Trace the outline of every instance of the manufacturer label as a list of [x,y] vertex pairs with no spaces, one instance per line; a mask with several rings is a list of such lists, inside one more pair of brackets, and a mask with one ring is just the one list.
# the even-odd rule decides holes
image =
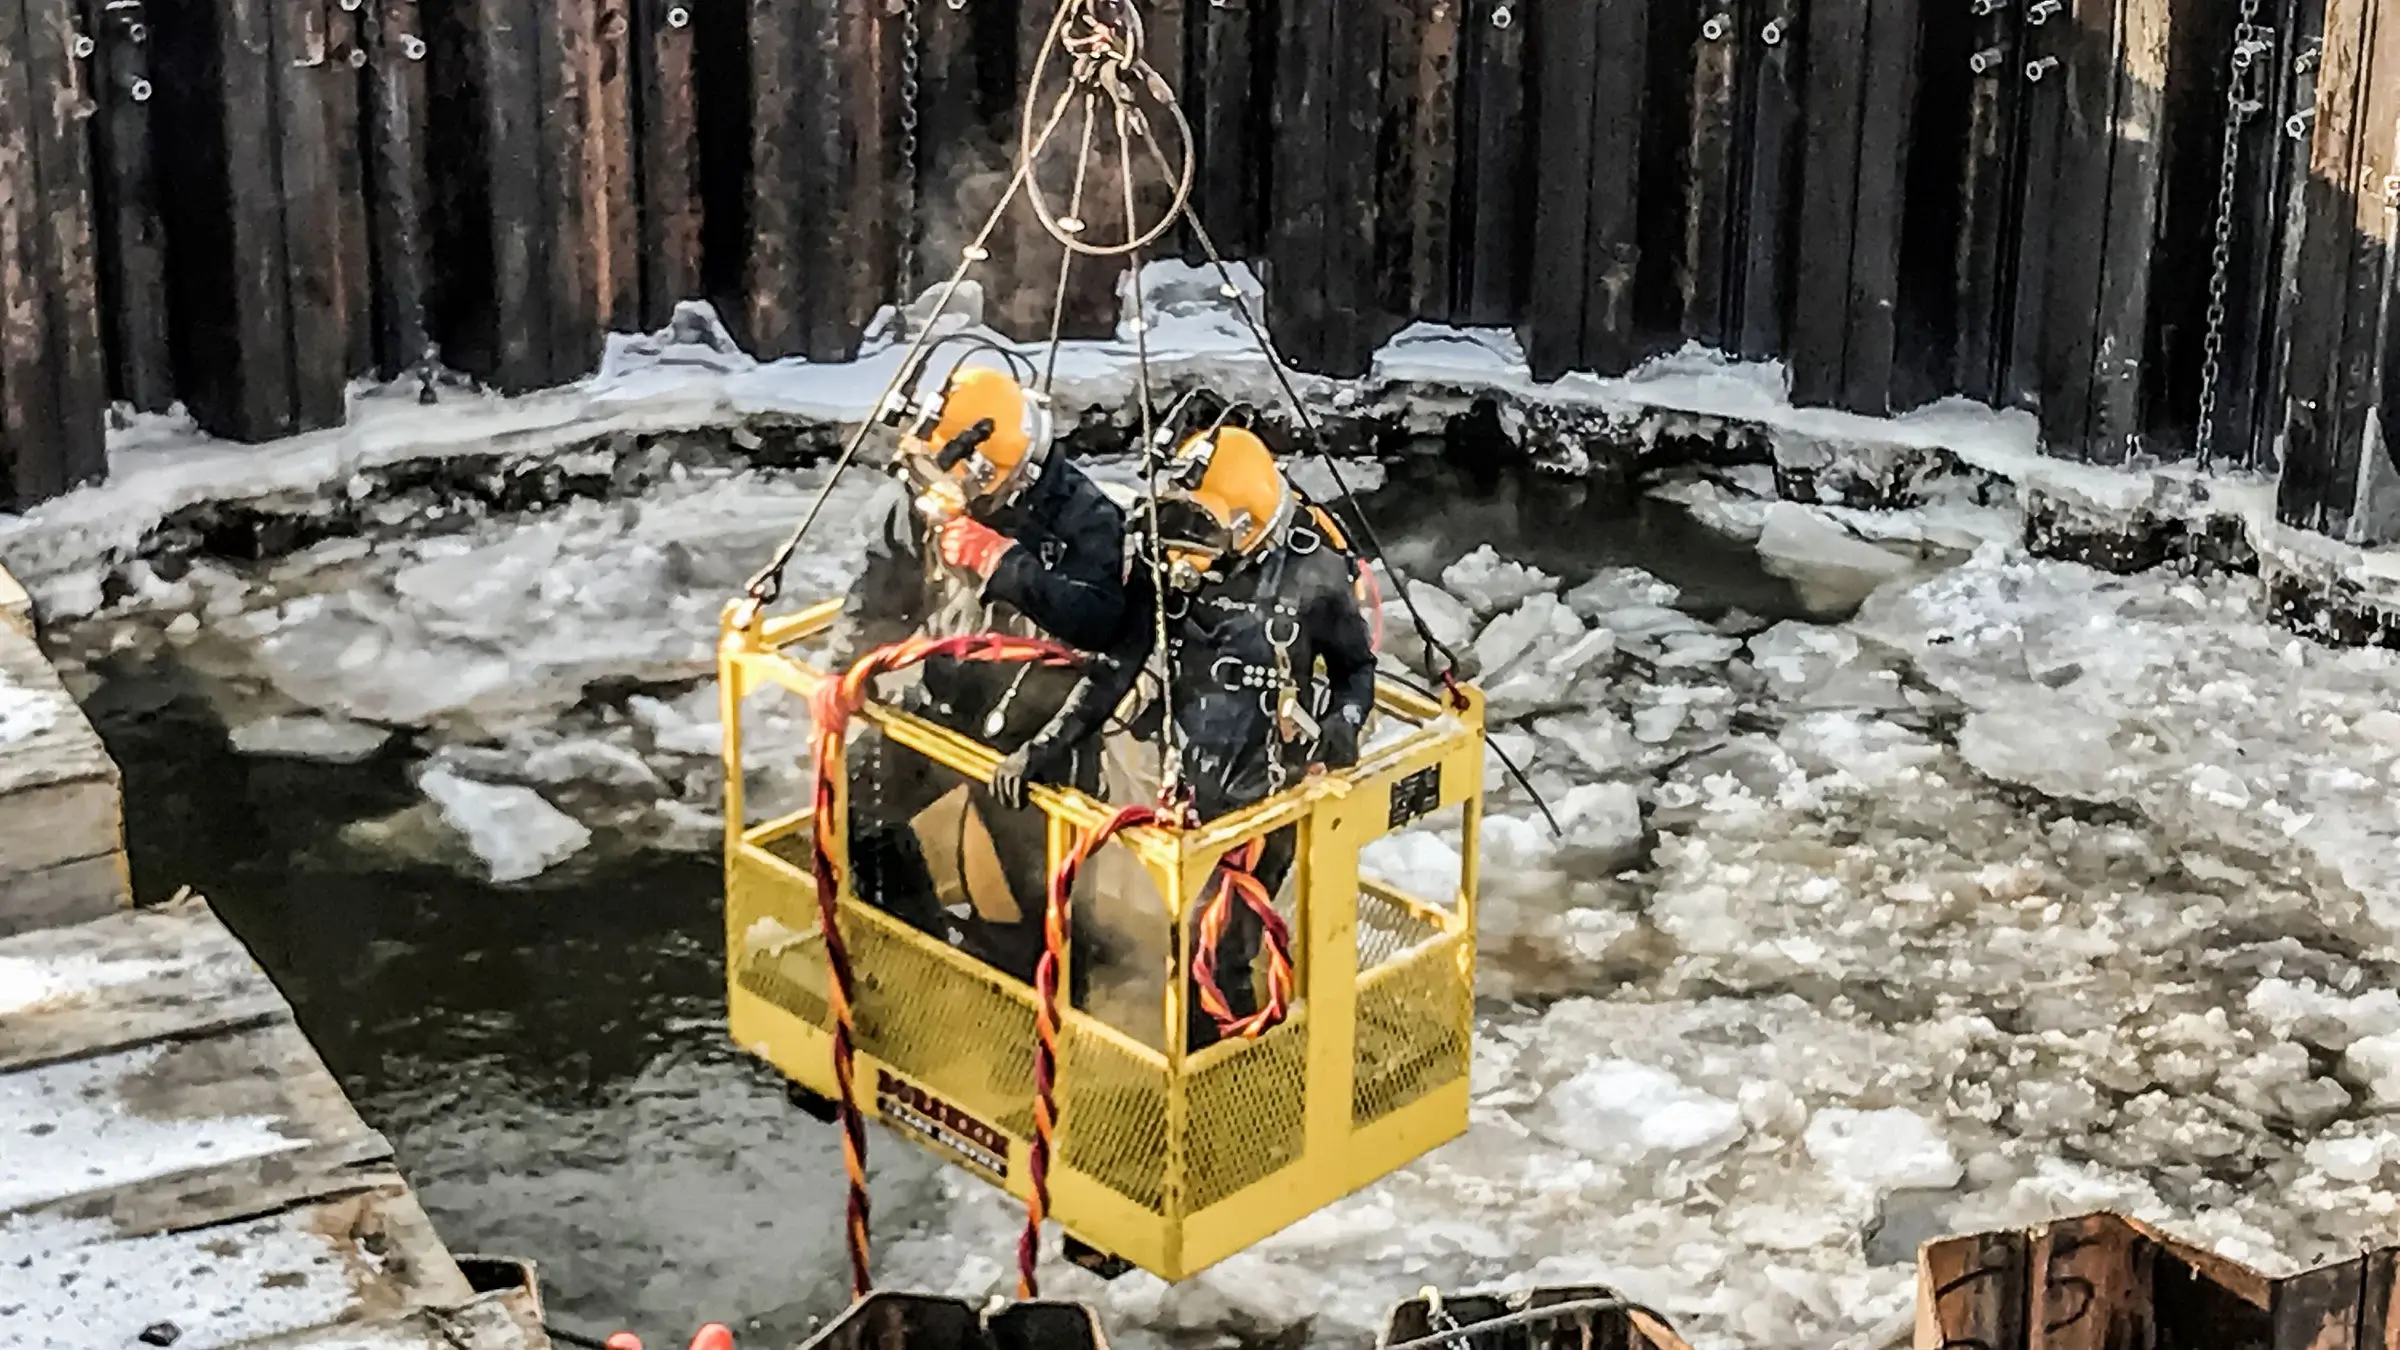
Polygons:
[[1392,789],[1388,828],[1394,830],[1438,808],[1441,798],[1441,766],[1437,763],[1401,779]]
[[877,1083],[877,1111],[884,1119],[997,1178],[1007,1178],[1008,1140],[1000,1131],[928,1092],[879,1067]]

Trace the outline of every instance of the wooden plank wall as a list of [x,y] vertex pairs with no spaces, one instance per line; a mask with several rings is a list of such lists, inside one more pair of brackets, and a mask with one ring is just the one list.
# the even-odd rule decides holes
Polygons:
[[2367,544],[2400,539],[2400,467],[2394,467],[2390,428],[2400,412],[2400,362],[2392,332],[2400,281],[2393,266],[2395,244],[2400,244],[2400,17],[2367,0],[2327,0],[2323,13],[2323,49],[2289,332],[2284,470],[2279,510],[2285,521]]
[[[1277,345],[1301,368],[1354,376],[1411,320],[1515,329],[1537,376],[1623,373],[1688,341],[1785,364],[1796,401],[1882,415],[1952,394],[2035,411],[2052,453],[2104,462],[2191,455],[2198,432],[2237,8],[2204,0],[1449,0],[1143,0],[1152,59],[1184,95],[1200,160],[1192,202],[1221,248],[1260,267]],[[740,0],[188,0],[0,0],[0,429],[9,498],[37,500],[100,474],[105,402],[156,412],[180,401],[213,433],[252,441],[340,422],[358,376],[399,377],[434,357],[504,390],[548,386],[589,372],[609,330],[662,325],[678,301],[706,295],[757,355],[844,359],[893,292],[940,279],[1006,184],[1022,100],[1055,95],[1026,88],[1047,0]],[[2214,464],[2282,468],[2285,518],[2358,539],[2400,535],[2400,477],[2382,451],[2400,380],[2386,178],[2400,168],[2400,28],[2370,0],[2263,0],[2254,107],[2233,120],[2223,325],[2208,437]],[[986,315],[1014,336],[1046,337],[1060,251],[1020,204],[993,240]],[[1118,262],[1079,258],[1066,280],[1064,334],[1103,337],[1116,329]],[[1123,236],[1112,131],[1103,118],[1084,215],[1095,238]],[[1066,119],[1042,168],[1044,190],[1064,211],[1081,116]],[[913,54],[914,156],[899,126]],[[1199,259],[1187,229],[1149,251]]]
[[0,0],[0,507],[42,499],[104,473],[101,418],[105,384],[93,239],[93,190],[90,160],[81,119],[89,94],[87,56],[76,49],[83,28],[73,0]]

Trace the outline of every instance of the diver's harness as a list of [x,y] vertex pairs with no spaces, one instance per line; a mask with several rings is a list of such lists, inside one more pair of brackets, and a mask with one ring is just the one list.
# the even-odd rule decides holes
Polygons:
[[[1320,742],[1333,691],[1312,672],[1295,672],[1291,653],[1301,638],[1304,613],[1281,595],[1286,572],[1294,559],[1311,555],[1328,544],[1323,534],[1298,518],[1301,499],[1296,490],[1291,493],[1268,532],[1276,540],[1266,558],[1254,562],[1247,556],[1231,565],[1200,569],[1180,560],[1171,568],[1164,609],[1172,625],[1213,618],[1212,630],[1256,616],[1272,654],[1272,664],[1258,664],[1227,652],[1208,665],[1207,678],[1221,689],[1236,693],[1256,691],[1260,711],[1273,720],[1274,734],[1268,738],[1270,793],[1283,790],[1305,773],[1306,755],[1295,764],[1292,751],[1313,748]],[[1201,594],[1205,588],[1220,588],[1253,567],[1259,576],[1248,600]],[[1179,627],[1169,629],[1165,666],[1170,681],[1185,640]]]

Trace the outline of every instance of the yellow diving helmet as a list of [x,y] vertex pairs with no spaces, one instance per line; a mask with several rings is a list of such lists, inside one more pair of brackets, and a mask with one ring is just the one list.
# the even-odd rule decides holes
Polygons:
[[1190,437],[1178,448],[1166,469],[1169,491],[1161,505],[1160,542],[1180,573],[1192,579],[1238,559],[1250,557],[1284,535],[1296,514],[1299,499],[1281,472],[1271,451],[1254,432],[1239,426],[1218,426]]
[[963,366],[953,371],[936,397],[923,407],[914,425],[904,429],[901,449],[915,459],[911,470],[933,487],[948,481],[966,498],[987,498],[1015,490],[1034,475],[1049,447],[1052,420],[1042,402],[1005,370]]

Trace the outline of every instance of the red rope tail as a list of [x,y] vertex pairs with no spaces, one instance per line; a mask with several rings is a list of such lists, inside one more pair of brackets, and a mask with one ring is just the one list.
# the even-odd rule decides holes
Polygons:
[[1061,966],[1070,947],[1072,889],[1082,866],[1102,843],[1124,829],[1158,823],[1161,818],[1151,807],[1127,806],[1079,839],[1049,879],[1044,918],[1045,947],[1036,972],[1037,1013],[1034,1076],[1036,1091],[1033,1114],[1034,1132],[1029,1146],[1027,1220],[1018,1245],[1020,1300],[1038,1299],[1038,1269],[1040,1236],[1049,1208],[1048,1175],[1058,1121],[1056,1094],[1059,1059]]
[[[1271,896],[1255,874],[1265,841],[1255,839],[1227,854],[1217,869],[1223,880],[1203,909],[1190,971],[1201,1008],[1216,1022],[1221,1037],[1255,1039],[1288,1017],[1294,979],[1288,926],[1274,908]],[[1217,951],[1233,913],[1236,896],[1261,920],[1267,961],[1267,996],[1257,1011],[1245,1017],[1234,1014],[1220,984],[1217,971]]]
[[962,660],[1025,661],[1064,665],[1077,659],[1070,650],[1050,642],[978,633],[940,639],[917,637],[873,649],[842,675],[821,685],[811,701],[815,815],[812,865],[829,974],[828,1003],[832,1024],[832,1056],[845,1167],[848,1177],[845,1226],[853,1299],[864,1299],[870,1291],[870,1200],[867,1186],[865,1126],[855,1087],[855,974],[839,921],[840,876],[831,854],[832,831],[837,828],[834,779],[840,765],[848,720],[866,701],[867,687],[876,676],[942,655]]

